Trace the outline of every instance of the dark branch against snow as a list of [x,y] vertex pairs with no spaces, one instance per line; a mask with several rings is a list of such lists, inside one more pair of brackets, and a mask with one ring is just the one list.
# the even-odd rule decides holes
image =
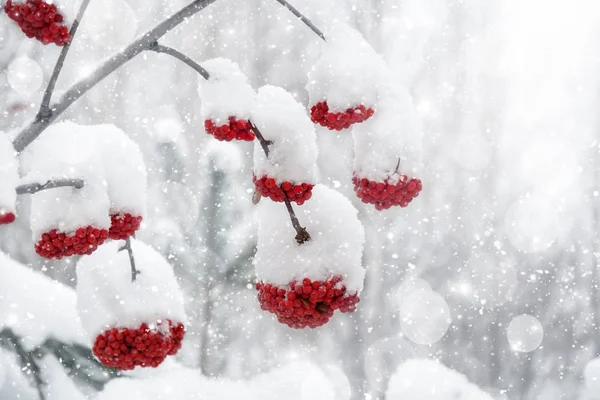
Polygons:
[[172,16],[162,22],[132,43],[122,51],[109,59],[97,68],[87,77],[78,82],[67,91],[60,100],[50,106],[52,113],[48,118],[36,119],[17,136],[13,142],[14,150],[20,152],[32,142],[54,121],[77,100],[97,84],[132,59],[145,50],[149,50],[160,38],[186,20],[217,0],[195,0]]
[[149,50],[159,53],[163,53],[169,55],[178,59],[186,64],[192,68],[201,75],[204,79],[208,80],[210,77],[209,73],[199,64],[188,57],[184,54],[177,50],[166,46],[155,43]]
[[275,0],[289,10],[293,14],[312,30],[316,34],[322,39],[326,41],[325,36],[322,31],[317,28],[312,22],[312,21],[305,16],[301,13],[286,0]]
[[50,180],[43,184],[37,183],[32,183],[18,186],[16,189],[17,195],[32,194],[44,190],[57,188],[64,187],[73,187],[77,189],[80,189],[84,187],[84,181],[81,179],[58,179],[54,180]]
[[125,245],[121,248],[120,247],[119,251],[127,250],[129,258],[131,270],[131,279],[133,283],[141,272],[140,271],[136,269],[135,259],[131,245],[131,238],[127,238]]

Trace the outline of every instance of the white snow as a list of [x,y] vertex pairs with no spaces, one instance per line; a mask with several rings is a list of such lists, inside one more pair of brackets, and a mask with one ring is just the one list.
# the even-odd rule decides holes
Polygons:
[[146,213],[147,185],[147,174],[146,169],[141,151],[137,144],[132,140],[120,129],[113,125],[97,125],[88,127],[89,133],[97,136],[101,152],[110,204],[110,214],[128,213],[132,215],[145,217]]
[[201,100],[201,115],[203,120],[210,119],[218,125],[224,124],[228,123],[228,118],[233,116],[239,119],[247,120],[250,115],[256,93],[249,83],[248,79],[243,73],[235,62],[222,58],[215,58],[202,63],[202,67],[206,69],[210,76],[208,80],[200,77],[198,92]]
[[23,339],[23,345],[28,349],[32,349],[44,342],[46,338],[53,337],[67,343],[74,342],[81,344],[85,343],[84,337],[75,306],[75,291],[13,260],[6,255],[0,252],[0,331],[5,328],[10,328]]
[[295,234],[285,207],[281,204],[265,201],[261,202],[259,213],[258,248],[254,261],[258,280],[284,287],[293,280],[300,281],[304,278],[315,280],[325,280],[333,276],[341,275],[349,294],[362,291],[365,274],[361,259],[365,238],[364,228],[358,218],[358,212],[347,198],[336,191],[319,184],[314,187],[312,199],[301,206],[294,207],[301,226],[305,226],[312,238],[309,242],[299,245],[295,241]]
[[258,140],[255,141],[254,154],[254,174],[259,178],[266,175],[276,180],[278,184],[288,181],[295,184],[302,183],[315,184],[317,180],[317,169],[316,165],[318,152],[316,141],[315,129],[304,107],[294,99],[292,95],[280,87],[267,85],[260,88],[257,95],[255,105],[252,111],[252,121],[262,134],[265,139],[274,142],[269,146],[270,152],[267,158]]
[[344,23],[339,22],[332,25],[325,33],[328,41],[322,45],[321,56],[310,72],[306,88],[309,94],[309,102],[310,106],[322,101],[326,100],[331,112],[339,112],[362,104],[368,107],[376,105],[378,93],[382,82],[380,77],[385,66],[384,61],[366,41],[361,34]]
[[465,376],[453,370],[434,360],[428,359],[411,359],[401,364],[390,379],[386,396],[386,400],[402,400],[406,399],[433,400],[494,400],[491,396],[484,392],[475,385],[470,383]]
[[79,390],[72,379],[72,378],[67,375],[64,367],[59,362],[54,355],[47,355],[41,360],[40,365],[42,373],[42,377],[46,383],[44,390],[47,400],[86,400],[86,398]]
[[0,347],[0,374],[4,373],[4,385],[0,384],[0,399],[14,400],[39,400],[39,396],[35,389],[31,385],[27,376],[23,373],[17,360],[17,356],[13,353],[5,351]]
[[15,189],[18,184],[19,177],[18,174],[18,163],[12,143],[9,136],[0,130],[0,210],[12,213],[16,215],[16,194]]
[[[376,113],[368,120],[353,127],[353,135],[355,147],[354,162],[354,173],[361,178],[366,178],[373,181],[382,182],[390,177],[390,183],[395,184],[402,173],[410,178],[418,175],[421,167],[422,155],[422,132],[411,97],[406,88],[399,86],[387,88],[381,95]],[[400,158],[399,174],[394,174]]]
[[82,178],[86,185],[81,189],[67,187],[41,191],[32,195],[31,214],[31,225],[34,241],[38,240],[42,233],[55,229],[65,233],[72,233],[82,226],[92,226],[96,228],[108,229],[110,225],[109,211],[110,203],[106,189],[105,178],[100,149],[102,144],[92,127],[81,126],[71,122],[63,122],[52,125],[21,154],[21,167],[25,182],[37,182],[41,183],[58,178]]
[[585,367],[583,374],[584,380],[584,385],[581,391],[581,400],[597,400],[600,393],[600,358],[595,358],[590,360]]
[[185,323],[186,319],[184,310],[183,295],[180,289],[171,266],[158,252],[142,242],[131,240],[136,267],[140,273],[135,281],[131,282],[131,269],[127,250],[118,251],[126,243],[122,241],[108,242],[91,255],[80,259],[77,265],[77,309],[87,335],[93,341],[97,335],[112,327],[125,328],[138,328],[142,323],[155,324],[157,320],[169,319],[176,323]]

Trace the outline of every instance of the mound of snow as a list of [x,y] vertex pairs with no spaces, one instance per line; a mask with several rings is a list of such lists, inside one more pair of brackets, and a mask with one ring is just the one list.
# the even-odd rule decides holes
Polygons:
[[77,307],[83,326],[91,342],[99,334],[113,327],[137,329],[142,323],[155,324],[157,320],[169,319],[175,323],[185,323],[186,319],[184,310],[183,295],[180,289],[171,266],[158,252],[142,242],[131,240],[136,268],[140,273],[132,283],[130,259],[126,250],[118,251],[124,242],[111,242],[104,245],[91,255],[81,258],[77,265]]
[[493,400],[493,398],[474,385],[469,382],[465,376],[453,370],[434,360],[428,359],[411,359],[400,365],[390,379],[386,396],[386,400],[403,400],[408,399],[431,400]]
[[286,286],[292,281],[301,281],[304,277],[313,280],[325,281],[333,276],[341,276],[349,294],[358,293],[362,290],[366,270],[362,266],[362,254],[365,238],[364,228],[358,218],[358,212],[347,198],[338,192],[321,185],[316,185],[313,190],[313,197],[303,205],[294,208],[301,225],[305,227],[313,239],[299,246],[295,239],[295,232],[290,223],[286,208],[279,204],[267,201],[261,202],[259,214],[258,248],[254,261],[258,280],[280,286]]
[[0,317],[0,331],[6,328],[10,328],[23,339],[23,345],[28,349],[32,349],[44,342],[46,338],[52,337],[67,343],[74,342],[84,344],[85,340],[76,309],[75,302],[76,296],[74,290],[59,283],[11,259],[6,255],[0,252]]
[[252,121],[262,134],[265,140],[271,141],[269,156],[266,156],[258,141],[255,142],[254,155],[254,173],[259,179],[265,175],[275,179],[278,185],[284,182],[315,184],[317,180],[317,174],[316,165],[318,152],[314,127],[304,107],[294,99],[290,93],[279,87],[267,85],[260,88],[257,95],[255,105],[252,111]]

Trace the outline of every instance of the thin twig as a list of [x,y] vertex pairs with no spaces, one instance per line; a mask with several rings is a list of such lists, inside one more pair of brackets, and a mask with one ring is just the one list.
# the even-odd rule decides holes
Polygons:
[[137,277],[141,272],[138,270],[136,268],[135,260],[133,252],[131,245],[131,238],[126,239],[126,243],[123,247],[118,250],[120,251],[127,250],[129,258],[131,270],[131,279],[134,283]]
[[52,114],[52,110],[49,106],[51,99],[53,93],[59,76],[64,64],[64,62],[74,39],[80,23],[84,15],[90,1],[91,0],[83,0],[76,17],[69,32],[70,36],[70,40],[63,47],[60,54],[44,94],[38,115],[38,118],[43,119],[49,118]]
[[16,336],[13,331],[9,329],[4,329],[0,334],[0,340],[4,339],[12,346],[15,352],[19,357],[20,364],[23,371],[28,370],[31,372],[31,376],[35,383],[38,394],[40,400],[45,400],[45,396],[43,387],[45,385],[41,376],[41,371],[34,358],[31,353],[27,352],[23,346],[22,346],[20,338]]
[[56,119],[77,100],[97,84],[143,51],[148,49],[160,38],[187,19],[216,1],[217,0],[194,0],[194,1],[167,19],[162,22],[132,43],[122,51],[109,59],[97,68],[88,76],[71,87],[58,102],[51,105],[52,115],[42,120],[36,119],[17,136],[13,142],[14,150],[20,152],[32,142]]
[[279,3],[285,7],[291,12],[306,25],[316,34],[322,39],[326,41],[325,36],[322,31],[317,28],[312,22],[312,21],[305,16],[301,13],[286,0],[275,0]]
[[205,69],[199,64],[179,51],[170,47],[158,44],[158,41],[154,45],[149,48],[149,50],[159,53],[163,53],[169,55],[178,59],[186,64],[192,68],[202,76],[206,80],[210,79],[210,75],[206,69]]
[[[306,229],[306,228],[301,226],[292,206],[290,201],[286,193],[285,203],[292,225],[296,231],[297,234],[295,238],[298,244],[303,244],[311,239],[310,235]],[[251,126],[255,134],[257,139],[258,139],[265,154],[268,158],[270,151],[268,146],[274,143],[270,140],[266,140],[256,125],[251,122]]]
[[52,189],[62,187],[73,187],[77,189],[80,189],[84,187],[84,181],[81,179],[57,179],[55,180],[51,180],[43,184],[37,183],[32,183],[18,186],[16,189],[17,195],[30,194],[36,193],[43,190]]

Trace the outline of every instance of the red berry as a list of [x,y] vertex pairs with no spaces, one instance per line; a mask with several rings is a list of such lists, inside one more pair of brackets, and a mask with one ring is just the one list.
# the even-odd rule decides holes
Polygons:
[[7,224],[14,222],[16,218],[15,214],[12,213],[7,211],[0,208],[0,225]]
[[276,180],[267,176],[260,177],[260,179],[253,175],[253,183],[255,184],[256,192],[260,193],[262,196],[267,197],[276,202],[283,202],[287,198],[291,201],[301,205],[307,200],[311,198],[314,185],[305,183],[294,185],[287,180],[278,186]]
[[159,321],[152,327],[143,322],[138,329],[118,328],[110,329],[97,336],[92,351],[103,365],[121,370],[133,370],[136,366],[147,367],[156,367],[162,363],[168,355],[174,355],[181,347],[181,343],[186,332],[182,323],[175,324],[170,320]]
[[257,283],[258,297],[261,309],[275,314],[280,322],[296,329],[308,327],[315,328],[323,325],[328,322],[336,309],[345,313],[355,311],[356,305],[360,300],[357,294],[348,294],[345,287],[341,284],[341,277],[337,276],[325,281],[312,281],[307,278],[303,279],[302,286],[292,281],[288,286],[279,288],[262,282]]
[[206,132],[214,136],[217,140],[224,141],[238,140],[247,141],[254,141],[255,135],[249,122],[245,120],[238,120],[234,117],[230,117],[227,124],[218,125],[211,120],[205,120],[204,124]]
[[418,196],[422,188],[422,184],[420,180],[416,178],[408,179],[407,175],[401,175],[397,183],[391,184],[388,179],[383,182],[377,182],[355,176],[353,178],[354,189],[356,194],[365,204],[374,204],[377,210],[383,210],[395,206],[406,207],[414,198]]
[[7,0],[4,9],[9,18],[16,22],[27,37],[36,39],[45,45],[52,43],[61,46],[67,43],[71,40],[68,27],[62,24],[64,19],[62,14],[59,12],[54,4],[49,4],[41,0],[27,0],[25,4],[13,4],[13,0]]
[[103,244],[108,237],[108,230],[102,229],[98,229],[90,226],[85,228],[79,228],[75,233],[70,235],[54,230],[42,234],[35,246],[36,253],[42,257],[50,259],[60,259],[75,255],[88,255],[95,251],[99,246]]
[[326,101],[315,104],[311,109],[311,120],[315,123],[325,127],[331,130],[335,130],[339,131],[347,128],[354,124],[363,122],[369,118],[374,114],[374,110],[370,108],[367,109],[363,104],[356,107],[347,109],[346,111],[334,113],[329,111],[329,107]]
[[124,214],[111,214],[111,226],[108,232],[108,238],[115,240],[125,240],[133,235],[140,227],[143,218],[139,216],[135,217],[128,213]]

